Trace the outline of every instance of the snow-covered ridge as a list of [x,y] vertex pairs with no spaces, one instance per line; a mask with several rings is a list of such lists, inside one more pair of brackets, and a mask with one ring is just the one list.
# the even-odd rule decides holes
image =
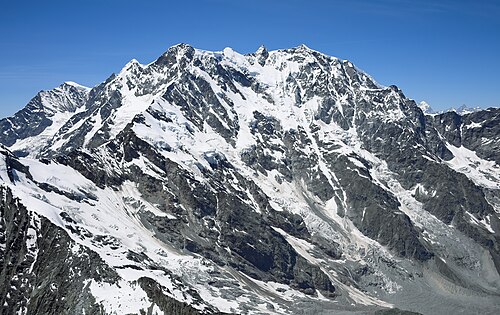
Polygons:
[[67,85],[68,85],[85,90],[90,91],[91,89],[90,87],[84,86],[80,84],[73,81],[65,81],[64,84]]
[[421,109],[424,114],[432,115],[436,115],[445,113],[450,112],[454,112],[461,116],[477,112],[483,110],[484,110],[484,108],[478,107],[470,107],[466,105],[463,105],[457,108],[453,107],[443,110],[435,110],[425,101],[420,101],[418,104],[419,108]]
[[52,90],[42,91],[39,93],[44,111],[50,115],[55,115],[58,113],[68,112],[73,113],[81,108],[85,101],[91,89],[74,82],[68,81]]
[[[207,56],[222,58],[229,64],[234,67],[246,70],[250,73],[261,73],[263,78],[271,77],[276,79],[276,76],[286,77],[287,73],[281,73],[286,69],[290,69],[288,73],[298,72],[300,68],[314,62],[319,58],[325,60],[329,65],[330,69],[322,69],[330,71],[334,74],[339,74],[338,69],[344,67],[353,69],[362,76],[371,81],[380,89],[387,88],[376,82],[372,77],[349,61],[340,59],[334,56],[330,56],[310,48],[304,44],[302,44],[296,47],[287,49],[267,50],[264,46],[260,46],[255,53],[246,54],[242,54],[229,47],[227,47],[221,51],[217,52],[213,52],[199,49],[195,49],[195,55],[200,57]],[[259,67],[259,58],[264,58],[266,62]]]
[[[312,84],[320,89],[325,80],[333,80],[325,92],[338,99],[340,108],[344,99],[355,97],[352,88],[346,93],[337,93],[339,88],[345,81],[367,91],[387,89],[377,83],[368,75],[354,66],[351,62],[322,54],[303,45],[290,49],[268,51],[262,47],[256,53],[244,55],[226,47],[222,52],[213,52],[196,49],[183,43],[172,47],[155,62],[144,65],[134,59],[127,63],[115,77],[104,86],[103,90],[97,93],[102,100],[94,101],[94,108],[85,109],[91,114],[67,127],[73,133],[85,133],[84,147],[97,142],[106,141],[114,137],[130,122],[132,118],[148,109],[149,105],[160,99],[170,85],[182,79],[179,75],[189,73],[202,77],[209,83],[215,79],[214,74],[209,71],[215,63],[227,69],[233,69],[260,84],[262,91],[280,105],[279,111],[291,111],[296,102],[309,98],[310,92],[306,94],[305,89]],[[70,146],[68,139],[72,138],[66,133],[56,135],[52,142],[55,149]],[[118,95],[120,99],[113,99],[111,113],[103,117],[101,107]],[[161,58],[169,58],[174,55],[174,63],[167,68],[159,63]],[[389,116],[398,119],[401,115],[396,108]],[[314,70],[309,74],[303,75],[313,64]],[[217,83],[210,85],[216,89]],[[311,114],[317,109],[312,108]],[[63,121],[69,121],[66,116]],[[294,82],[289,82],[293,78]]]

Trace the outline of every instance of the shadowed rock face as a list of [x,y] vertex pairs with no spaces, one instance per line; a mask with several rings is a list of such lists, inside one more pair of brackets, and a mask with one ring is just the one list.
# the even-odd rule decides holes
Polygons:
[[0,207],[0,215],[2,219],[2,225],[0,229],[1,255],[0,261],[1,271],[0,277],[6,280],[5,285],[1,286],[0,291],[2,306],[2,313],[9,314],[20,312],[29,314],[68,313],[78,313],[99,314],[103,311],[95,302],[94,298],[85,284],[85,280],[92,279],[97,281],[112,282],[116,281],[119,277],[113,270],[104,264],[97,254],[82,246],[77,246],[65,231],[53,224],[48,220],[25,208],[18,199],[14,198],[10,189],[1,186],[0,193],[3,197]]
[[461,308],[486,312],[495,309],[494,298],[500,294],[499,260],[500,192],[498,108],[461,115],[453,112],[427,116],[395,86],[383,87],[347,61],[323,55],[304,46],[278,51],[258,50],[255,54],[241,55],[228,48],[221,52],[205,52],[184,44],[173,46],[149,66],[131,60],[121,72],[90,90],[68,83],[52,91],[39,93],[27,106],[13,117],[0,120],[0,180],[1,211],[0,242],[0,280],[13,285],[0,288],[0,297],[6,312],[113,313],[270,313],[387,312],[396,314],[410,311],[449,313]]

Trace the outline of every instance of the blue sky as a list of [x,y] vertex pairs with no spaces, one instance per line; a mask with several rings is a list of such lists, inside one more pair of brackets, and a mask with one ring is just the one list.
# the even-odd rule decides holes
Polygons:
[[74,81],[92,87],[114,72],[118,72],[132,57],[145,64],[155,59],[170,46],[182,41],[205,50],[220,50],[229,46],[242,53],[254,52],[262,43],[270,49],[291,48],[303,43],[316,50],[351,61],[384,85],[397,84],[409,98],[426,101],[437,110],[464,104],[471,106],[500,106],[500,1],[488,1],[372,0],[331,1],[295,0],[245,0],[135,1],[93,0],[72,2],[55,0],[51,1],[3,1],[0,12],[0,117],[10,115],[25,105],[39,90],[52,88],[65,81]]

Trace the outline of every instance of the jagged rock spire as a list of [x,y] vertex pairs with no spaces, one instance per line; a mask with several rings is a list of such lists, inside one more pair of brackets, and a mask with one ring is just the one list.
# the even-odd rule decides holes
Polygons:
[[262,66],[264,66],[266,61],[269,56],[269,53],[267,49],[264,45],[261,45],[255,53],[258,63]]

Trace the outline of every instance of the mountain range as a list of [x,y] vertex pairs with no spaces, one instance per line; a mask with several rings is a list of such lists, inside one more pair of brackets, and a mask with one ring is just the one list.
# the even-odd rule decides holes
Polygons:
[[396,86],[383,86],[350,62],[323,54],[304,46],[269,52],[264,46],[246,56],[229,48],[213,53],[181,44],[171,47],[155,61],[146,65],[132,59],[122,70],[91,89],[69,81],[52,90],[39,92],[22,110],[0,122],[0,314],[478,314],[499,314],[500,302],[500,108],[492,108],[464,113],[453,111],[428,115]]

